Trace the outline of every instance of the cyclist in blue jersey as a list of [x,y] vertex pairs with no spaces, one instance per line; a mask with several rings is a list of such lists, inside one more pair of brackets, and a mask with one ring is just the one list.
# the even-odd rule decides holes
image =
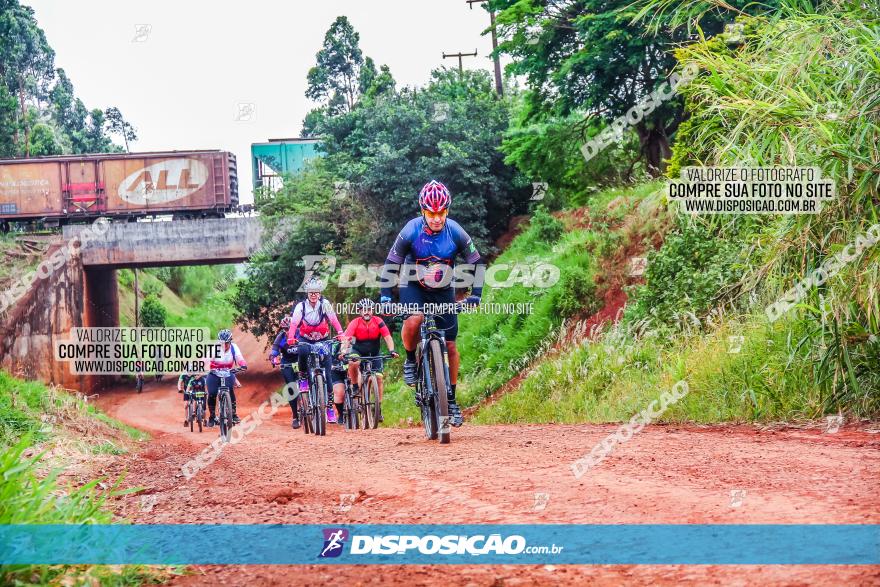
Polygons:
[[[475,278],[466,305],[479,305],[482,291],[482,271],[484,264],[470,236],[456,221],[447,218],[451,201],[450,191],[441,183],[433,180],[423,187],[419,195],[419,203],[422,214],[407,223],[396,239],[386,259],[383,275],[400,273],[399,297],[402,304],[451,304],[455,302],[455,294],[451,279],[456,258],[460,255],[473,266]],[[460,426],[464,421],[455,397],[460,357],[455,343],[458,329],[458,319],[455,313],[438,314],[438,326],[444,329],[448,354],[450,379],[449,408],[453,426]],[[408,318],[403,325],[401,336],[406,355],[404,366],[404,381],[411,386],[416,386],[415,350],[419,341],[422,316],[417,314]],[[391,301],[391,288],[386,281],[381,293],[383,303]],[[408,277],[414,264],[419,278],[414,284]]]

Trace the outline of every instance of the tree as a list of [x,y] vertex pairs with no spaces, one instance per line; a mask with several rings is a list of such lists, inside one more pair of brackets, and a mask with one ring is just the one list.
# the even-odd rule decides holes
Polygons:
[[316,65],[310,69],[307,76],[308,85],[306,96],[310,99],[332,105],[333,113],[349,112],[353,109],[358,95],[359,83],[364,60],[359,44],[359,35],[345,16],[338,16],[326,33],[322,48],[316,55]]
[[63,151],[61,145],[56,138],[54,129],[48,124],[41,122],[33,125],[29,139],[28,152],[33,156],[60,155]]
[[[491,8],[498,11],[496,20],[499,36],[503,39],[498,50],[511,56],[514,62],[507,67],[510,73],[525,76],[529,89],[527,99],[532,103],[530,110],[537,120],[546,112],[562,118],[579,112],[608,122],[623,115],[667,78],[677,66],[672,49],[690,38],[687,30],[665,20],[662,11],[658,16],[651,34],[646,34],[644,23],[632,22],[638,13],[631,0],[491,0]],[[669,140],[684,117],[682,101],[677,97],[665,102],[633,127],[640,141],[640,151],[649,169],[655,174],[659,173],[670,154]],[[702,15],[699,25],[703,34],[711,36],[721,32],[725,22],[732,21],[735,13],[727,10],[713,10]],[[777,0],[760,5],[749,0],[731,0],[724,5],[739,9],[760,10]]]
[[154,294],[150,294],[145,297],[140,312],[141,327],[166,327],[167,311],[159,299]]
[[16,117],[17,111],[17,106],[15,98],[10,93],[5,85],[0,82],[0,157],[12,157],[18,154],[15,138],[20,127]]
[[20,5],[17,0],[0,0],[0,76],[11,94],[16,95],[18,100],[18,125],[24,132],[23,142],[15,128],[15,143],[23,145],[24,155],[29,156],[31,126],[28,120],[28,102],[31,97],[35,106],[39,106],[40,102],[47,97],[49,85],[54,77],[54,52],[49,45],[44,33],[37,24],[32,8]]
[[[374,97],[364,96],[351,112],[322,118],[314,131],[321,136],[326,157],[312,161],[309,169],[285,180],[283,189],[259,209],[267,227],[275,227],[288,218],[294,222],[275,258],[268,254],[251,261],[246,282],[239,288],[236,303],[244,326],[256,334],[271,332],[291,302],[299,297],[296,291],[304,278],[303,255],[332,254],[341,263],[382,264],[395,236],[405,222],[418,215],[417,192],[430,178],[445,182],[453,193],[451,216],[467,229],[484,255],[493,253],[493,240],[507,229],[511,216],[527,212],[531,186],[512,166],[506,165],[498,148],[509,122],[508,101],[498,100],[489,73],[443,69],[433,72],[431,82],[423,89],[389,90]],[[335,298],[378,293],[348,289],[329,293]],[[336,195],[338,182],[349,184],[344,194]],[[370,84],[376,89],[381,73]]]
[[130,152],[129,146],[128,142],[137,140],[137,136],[135,128],[125,120],[118,108],[114,107],[110,107],[105,112],[105,122],[108,132],[112,134],[117,134],[122,136],[124,140],[126,152]]

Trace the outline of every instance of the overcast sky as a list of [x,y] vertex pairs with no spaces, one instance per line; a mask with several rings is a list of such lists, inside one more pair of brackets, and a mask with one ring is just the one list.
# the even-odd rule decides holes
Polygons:
[[[38,22],[56,53],[56,67],[64,68],[74,85],[76,94],[90,108],[116,106],[136,128],[139,137],[132,151],[218,148],[236,153],[243,201],[251,201],[250,143],[298,135],[304,114],[314,106],[304,97],[307,70],[313,66],[327,29],[337,16],[346,15],[360,35],[360,47],[379,64],[388,64],[399,85],[425,85],[433,68],[444,65],[457,67],[457,59],[442,59],[442,52],[479,52],[478,58],[464,58],[465,68],[492,70],[490,36],[479,34],[489,25],[489,15],[481,8],[470,9],[464,0],[346,0],[292,1],[154,0],[138,2],[123,0],[20,0],[34,8]],[[243,104],[253,104],[253,116],[241,116]]]

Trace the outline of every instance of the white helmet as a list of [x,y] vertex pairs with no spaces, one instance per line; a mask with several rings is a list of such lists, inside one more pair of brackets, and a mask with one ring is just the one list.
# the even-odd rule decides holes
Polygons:
[[304,290],[308,293],[315,292],[321,292],[325,287],[324,283],[318,278],[313,276],[306,282],[304,286]]

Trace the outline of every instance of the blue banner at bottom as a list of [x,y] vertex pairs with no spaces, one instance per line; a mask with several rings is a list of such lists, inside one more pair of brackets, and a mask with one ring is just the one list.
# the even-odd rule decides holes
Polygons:
[[880,525],[426,525],[14,525],[0,526],[0,564],[443,564],[741,564],[841,564],[880,565]]

